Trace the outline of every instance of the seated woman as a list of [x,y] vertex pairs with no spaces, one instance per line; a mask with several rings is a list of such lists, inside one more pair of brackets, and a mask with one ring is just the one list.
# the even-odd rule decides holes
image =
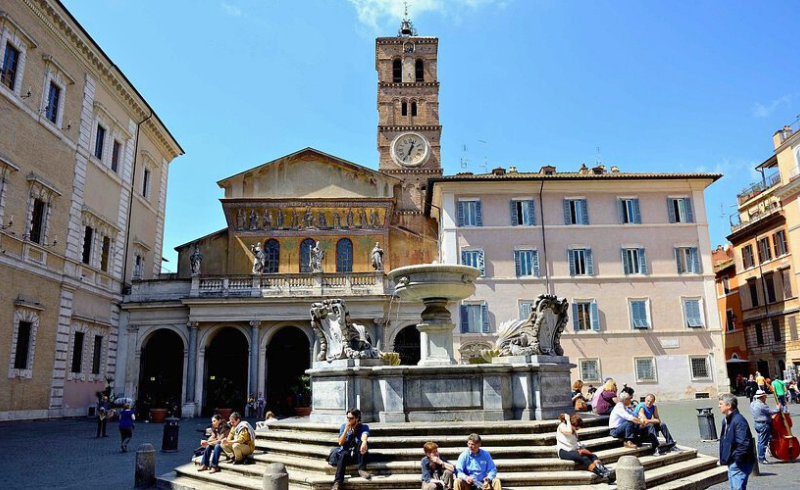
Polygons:
[[267,411],[265,415],[264,421],[256,421],[256,430],[264,430],[269,429],[270,425],[278,420],[274,415],[273,411]]
[[591,410],[591,408],[588,403],[582,392],[583,384],[582,380],[576,380],[572,385],[572,401],[574,410],[580,412],[587,412]]
[[222,442],[227,438],[230,431],[230,427],[219,414],[215,414],[212,418],[211,436],[206,440],[201,440],[201,447],[204,448],[203,453],[201,466],[196,471],[203,471],[211,469],[210,473],[215,473],[219,471],[219,461],[222,450]]
[[594,407],[597,414],[602,415],[610,414],[614,407],[618,402],[617,394],[618,390],[614,379],[610,379],[604,383],[602,391],[599,396],[598,396]]
[[583,419],[577,414],[570,415],[561,413],[559,416],[560,423],[557,429],[556,437],[558,457],[563,460],[568,460],[573,461],[599,476],[603,478],[607,478],[610,483],[614,482],[616,478],[615,472],[606,468],[600,460],[580,443],[576,432],[583,427]]

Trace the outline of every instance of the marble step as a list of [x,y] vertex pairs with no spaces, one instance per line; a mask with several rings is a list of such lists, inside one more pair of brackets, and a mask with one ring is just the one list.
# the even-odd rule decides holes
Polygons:
[[650,488],[654,490],[701,490],[720,483],[728,481],[727,466],[715,466],[715,467],[674,480],[672,480]]

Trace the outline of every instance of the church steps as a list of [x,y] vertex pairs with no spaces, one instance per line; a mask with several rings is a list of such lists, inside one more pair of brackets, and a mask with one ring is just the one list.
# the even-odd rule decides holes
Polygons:
[[679,479],[656,485],[650,488],[654,490],[700,490],[728,480],[727,470],[727,466],[714,466],[709,469],[683,477]]

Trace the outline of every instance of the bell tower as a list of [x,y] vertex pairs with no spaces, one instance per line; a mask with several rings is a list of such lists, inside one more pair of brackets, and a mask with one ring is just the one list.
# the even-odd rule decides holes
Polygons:
[[418,36],[406,12],[397,36],[376,38],[376,68],[378,75],[378,90],[377,105],[379,117],[377,136],[377,145],[380,157],[379,164],[380,171],[402,179],[403,185],[398,210],[407,227],[420,233],[426,233],[426,225],[424,217],[424,203],[428,178],[442,174],[440,157],[439,90],[437,71],[438,37]]

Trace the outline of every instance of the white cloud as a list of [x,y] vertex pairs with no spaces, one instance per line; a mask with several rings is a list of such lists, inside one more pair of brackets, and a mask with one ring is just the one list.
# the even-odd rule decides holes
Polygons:
[[[348,0],[355,8],[360,22],[378,31],[380,22],[394,19],[399,20],[403,18],[404,10],[404,0]],[[463,9],[476,9],[485,5],[496,5],[500,8],[505,8],[510,0],[410,0],[409,5],[409,16],[412,20],[427,12],[437,12],[458,15]]]
[[242,15],[242,10],[236,6],[227,2],[222,1],[220,5],[223,10],[226,14],[234,17],[238,17]]
[[755,118],[767,118],[780,106],[784,104],[790,104],[795,96],[797,94],[788,94],[790,95],[785,95],[770,102],[765,104],[757,103],[753,106],[752,113]]

